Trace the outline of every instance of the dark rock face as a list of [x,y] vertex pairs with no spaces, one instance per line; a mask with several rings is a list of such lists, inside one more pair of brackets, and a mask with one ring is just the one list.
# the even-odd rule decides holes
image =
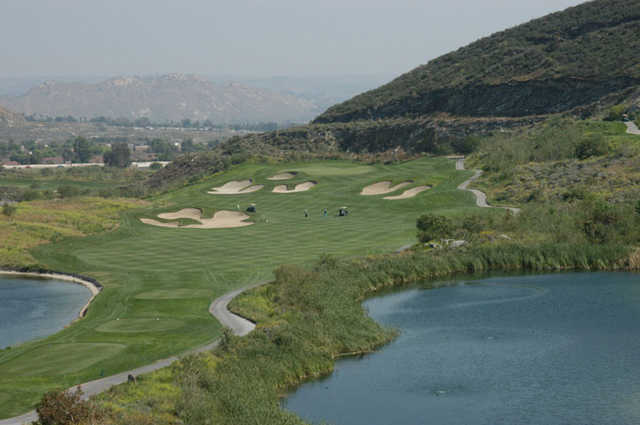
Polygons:
[[503,129],[510,129],[532,125],[545,119],[544,117],[504,118],[477,118],[421,117],[416,119],[368,120],[345,123],[315,124],[274,132],[259,134],[231,140],[224,145],[231,152],[235,149],[241,150],[262,151],[271,154],[270,149],[285,151],[327,152],[336,151],[364,153],[362,152],[381,152],[399,148],[412,153],[428,152],[433,153],[440,153],[448,148],[451,142],[463,139],[470,135],[480,135]]
[[630,87],[640,85],[640,80],[626,77],[620,77],[607,80],[591,80],[571,78],[548,80],[535,80],[524,82],[516,82],[491,86],[485,85],[472,85],[460,88],[447,88],[424,92],[412,97],[406,97],[393,102],[384,104],[377,108],[364,109],[341,115],[319,116],[313,123],[346,122],[358,120],[374,120],[389,117],[415,117],[441,112],[461,116],[484,117],[494,116],[509,117],[520,117],[564,112],[596,101],[608,95]]

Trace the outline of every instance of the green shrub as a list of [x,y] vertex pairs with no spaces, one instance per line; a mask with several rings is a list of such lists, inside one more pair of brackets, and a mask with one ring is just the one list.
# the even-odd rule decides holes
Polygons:
[[63,198],[69,198],[73,197],[78,196],[80,195],[80,191],[77,187],[70,185],[66,185],[62,186],[60,186],[57,190],[60,197]]
[[2,211],[3,215],[4,215],[8,217],[12,217],[15,213],[17,209],[18,208],[14,205],[7,203],[6,202],[3,206]]
[[424,214],[417,219],[416,226],[418,230],[418,239],[424,243],[433,240],[443,239],[451,235],[453,228],[453,223],[449,218],[444,216],[431,214]]
[[594,156],[598,156],[605,155],[608,151],[608,146],[607,142],[602,134],[593,134],[585,137],[576,144],[575,151],[575,156],[579,159],[583,160],[590,157]]

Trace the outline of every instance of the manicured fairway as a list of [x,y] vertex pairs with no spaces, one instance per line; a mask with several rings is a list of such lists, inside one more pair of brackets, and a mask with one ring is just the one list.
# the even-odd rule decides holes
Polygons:
[[[89,309],[87,318],[43,341],[35,341],[0,353],[0,417],[12,416],[30,409],[46,389],[66,387],[138,366],[208,343],[220,335],[221,327],[207,312],[208,305],[216,297],[228,291],[270,278],[275,267],[284,263],[305,263],[325,254],[351,256],[392,251],[415,240],[415,219],[422,213],[461,214],[472,210],[486,214],[498,214],[502,212],[476,209],[472,194],[455,189],[472,172],[455,170],[454,162],[443,158],[418,160],[391,166],[354,164],[336,161],[274,165],[250,164],[155,198],[154,207],[126,214],[117,232],[42,246],[34,252],[36,258],[54,270],[82,273],[96,278],[106,287]],[[140,223],[139,218],[152,218],[163,212],[173,212],[185,208],[201,208],[208,217],[216,210],[235,210],[239,203],[243,211],[250,203],[255,203],[258,211],[250,217],[255,225],[230,229],[196,229],[160,228]],[[365,186],[384,180],[397,183],[413,179],[412,184],[395,193],[425,184],[432,188],[410,199],[391,201],[379,196],[360,196],[360,192]],[[265,185],[259,192],[236,195],[211,195],[206,192],[230,180],[253,179],[253,184]],[[270,192],[278,184],[293,185],[312,180],[318,184],[307,192],[281,194]],[[271,181],[266,178],[287,171],[297,171],[295,177],[285,182]],[[349,217],[336,217],[337,208],[349,206]],[[328,217],[323,216],[323,208],[328,208]],[[310,218],[303,217],[306,208]]]

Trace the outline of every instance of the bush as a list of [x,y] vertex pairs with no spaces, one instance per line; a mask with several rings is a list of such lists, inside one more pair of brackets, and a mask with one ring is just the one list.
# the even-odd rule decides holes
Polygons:
[[3,205],[2,211],[3,215],[7,216],[8,217],[12,217],[15,213],[17,209],[14,205],[7,203]]
[[595,135],[590,135],[584,138],[576,145],[575,150],[575,156],[579,159],[583,160],[593,156],[600,156],[606,154],[608,151],[608,145],[603,135],[601,134],[593,134]]
[[448,217],[431,214],[424,214],[418,218],[416,224],[418,231],[418,237],[420,241],[424,243],[433,240],[445,238],[450,235],[453,230],[453,224]]
[[36,410],[39,419],[34,423],[38,425],[66,425],[93,424],[100,419],[100,413],[90,402],[82,400],[83,391],[79,387],[74,391],[66,391],[62,390],[52,391],[45,394],[37,406]]
[[73,186],[69,185],[65,185],[58,188],[58,194],[59,194],[61,198],[69,198],[74,197],[79,195],[80,193],[79,189]]

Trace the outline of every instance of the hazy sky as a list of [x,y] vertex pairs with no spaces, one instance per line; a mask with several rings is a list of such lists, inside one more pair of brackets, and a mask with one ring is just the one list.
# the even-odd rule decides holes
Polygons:
[[81,75],[150,74],[176,72],[263,77],[277,75],[401,74],[442,54],[462,46],[478,38],[554,11],[578,4],[583,0],[223,0],[0,0],[0,76],[40,75]]

